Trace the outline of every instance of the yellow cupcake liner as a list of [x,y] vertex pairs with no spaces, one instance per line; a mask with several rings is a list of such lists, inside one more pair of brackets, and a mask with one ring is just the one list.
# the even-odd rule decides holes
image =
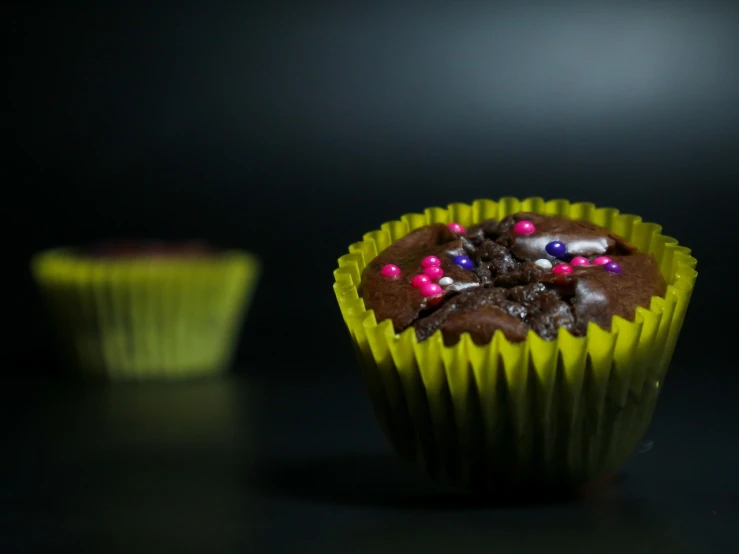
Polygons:
[[129,259],[90,259],[74,256],[68,249],[58,249],[41,253],[32,260],[32,273],[47,305],[59,338],[63,356],[69,364],[83,374],[111,379],[176,379],[219,374],[231,364],[238,334],[260,272],[260,264],[257,258],[245,252],[230,251],[218,256],[201,258]]
[[[484,491],[531,486],[555,486],[580,484],[616,468],[633,452],[651,420],[677,340],[696,279],[695,258],[673,238],[660,234],[661,226],[611,208],[597,208],[593,204],[535,198],[521,200],[506,197],[499,201],[477,200],[470,205],[457,203],[444,208],[429,208],[422,214],[408,214],[367,234],[341,257],[335,275],[334,291],[360,361],[377,417],[388,439],[399,455],[427,475],[446,484]],[[614,316],[611,332],[591,324],[583,338],[561,329],[556,340],[546,341],[531,331],[524,342],[511,344],[499,330],[485,346],[475,345],[466,333],[455,346],[444,346],[440,330],[420,344],[412,327],[397,335],[390,321],[377,322],[373,311],[367,310],[357,291],[363,269],[378,253],[414,229],[428,224],[457,222],[466,227],[489,218],[500,218],[523,211],[557,215],[588,221],[608,229],[655,256],[668,286],[664,298],[653,297],[649,308],[639,308],[633,322]]]

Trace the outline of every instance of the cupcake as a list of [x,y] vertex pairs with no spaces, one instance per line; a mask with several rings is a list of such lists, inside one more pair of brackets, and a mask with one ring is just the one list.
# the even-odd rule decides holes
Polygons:
[[341,311],[357,350],[377,417],[392,446],[403,459],[439,482],[480,491],[518,490],[530,487],[567,487],[582,484],[617,468],[635,448],[651,420],[696,279],[695,259],[673,239],[660,234],[661,227],[611,209],[556,200],[506,198],[498,202],[484,200],[407,215],[368,234],[340,259],[334,286]]
[[240,327],[259,273],[259,261],[247,252],[221,251],[202,243],[153,243],[132,241],[101,244],[90,247],[56,249],[37,254],[32,261],[32,273],[47,305],[59,338],[62,354],[69,365],[82,374],[116,380],[175,379],[219,374],[230,365]]

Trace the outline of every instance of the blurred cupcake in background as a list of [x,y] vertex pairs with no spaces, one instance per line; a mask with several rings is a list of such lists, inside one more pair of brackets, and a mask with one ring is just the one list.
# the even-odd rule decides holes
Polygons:
[[254,255],[242,251],[220,250],[201,242],[173,243],[118,241],[82,248],[60,248],[38,253],[31,262],[32,274],[43,296],[59,338],[62,354],[71,367],[83,375],[118,380],[176,379],[217,375],[228,368],[232,360],[240,328],[259,275],[260,263]]

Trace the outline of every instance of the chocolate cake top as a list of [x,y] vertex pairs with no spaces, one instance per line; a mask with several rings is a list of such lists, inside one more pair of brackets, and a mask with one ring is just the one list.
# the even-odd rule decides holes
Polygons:
[[632,320],[638,306],[649,307],[651,297],[664,295],[666,286],[654,257],[641,252],[621,238],[598,226],[585,222],[531,213],[518,213],[501,220],[486,220],[466,230],[456,223],[429,225],[413,231],[383,251],[365,267],[359,291],[367,309],[374,310],[378,322],[389,318],[398,333],[412,325],[419,340],[423,341],[440,328],[446,345],[455,344],[466,331],[477,345],[488,343],[499,328],[510,341],[524,341],[530,328],[544,339],[555,339],[559,328],[565,328],[577,336],[584,335],[591,321],[608,330],[615,315]]

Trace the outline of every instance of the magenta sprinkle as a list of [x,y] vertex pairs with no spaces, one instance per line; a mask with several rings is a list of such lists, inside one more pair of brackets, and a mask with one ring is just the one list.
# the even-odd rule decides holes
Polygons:
[[426,275],[419,274],[413,277],[411,281],[411,285],[417,288],[421,288],[423,285],[431,283],[431,279]]
[[442,268],[437,266],[431,266],[424,269],[424,274],[434,281],[440,279],[444,276],[444,272]]
[[422,295],[427,298],[434,298],[439,296],[443,294],[443,290],[441,286],[437,284],[433,283],[428,283],[423,285],[420,289]]
[[441,265],[441,261],[438,257],[434,256],[426,256],[421,262],[421,266],[424,268],[432,267]]
[[516,223],[513,228],[514,233],[521,235],[529,235],[535,232],[536,228],[534,224],[530,221],[526,220],[523,220]]
[[393,264],[387,264],[381,269],[381,274],[386,277],[395,277],[401,274],[401,271],[399,267]]
[[466,231],[464,227],[454,221],[446,226],[453,232],[459,234],[464,234]]
[[565,275],[570,274],[574,271],[571,265],[562,263],[557,265],[552,268],[552,273],[556,275]]

